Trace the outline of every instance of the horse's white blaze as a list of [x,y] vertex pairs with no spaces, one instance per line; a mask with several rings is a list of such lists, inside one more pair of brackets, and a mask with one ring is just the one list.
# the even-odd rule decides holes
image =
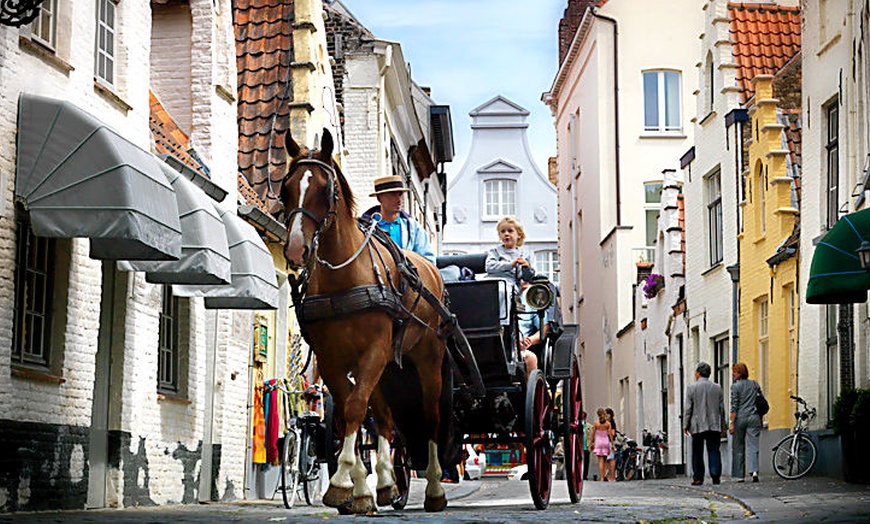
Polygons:
[[428,450],[428,465],[426,471],[427,486],[425,492],[427,498],[440,498],[444,496],[444,491],[441,485],[442,471],[439,462],[437,450],[437,445],[434,441],[430,440]]
[[[290,231],[288,239],[288,252],[292,255],[294,259],[301,260],[302,254],[304,247],[304,238],[302,228],[303,215],[299,213],[294,216],[290,225]],[[311,171],[307,170],[303,175],[300,181],[299,192],[299,201],[297,207],[302,209],[305,198],[310,182],[313,175]]]
[[330,484],[339,488],[349,489],[353,487],[354,483],[351,479],[351,472],[355,465],[356,459],[355,447],[356,439],[356,432],[345,437],[342,450],[338,459],[338,466],[336,472],[330,480]]
[[395,485],[395,475],[392,464],[390,444],[385,437],[379,435],[378,440],[378,445],[376,469],[378,476],[377,490]]

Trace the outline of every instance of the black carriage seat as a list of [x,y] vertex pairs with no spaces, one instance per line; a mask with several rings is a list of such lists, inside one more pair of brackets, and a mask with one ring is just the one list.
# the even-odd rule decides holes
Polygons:
[[515,366],[510,349],[515,346],[512,329],[507,329],[500,313],[499,302],[507,283],[498,279],[479,280],[451,282],[444,283],[449,294],[450,309],[457,317],[459,325],[469,342],[485,384],[492,385],[511,381]]
[[464,267],[468,268],[476,274],[485,273],[485,267],[486,253],[476,253],[472,254],[450,255],[443,255],[436,258],[436,265],[440,270],[448,266],[453,265],[463,268]]

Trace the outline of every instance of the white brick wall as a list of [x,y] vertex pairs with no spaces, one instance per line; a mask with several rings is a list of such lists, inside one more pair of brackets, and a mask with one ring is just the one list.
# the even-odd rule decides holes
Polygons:
[[[717,89],[715,93],[714,114],[705,120],[707,111],[698,114],[695,129],[695,159],[684,173],[685,183],[684,187],[686,216],[686,291],[690,328],[698,327],[700,336],[700,360],[713,363],[711,338],[730,333],[732,324],[732,285],[726,267],[737,262],[737,197],[734,182],[740,174],[734,160],[734,127],[724,128],[724,115],[739,106],[739,94],[733,90]],[[717,86],[735,86],[736,82],[730,45],[716,42],[730,41],[727,8],[725,0],[709,0],[705,6],[706,20],[699,58],[706,57],[708,49],[713,51]],[[723,262],[712,270],[709,257],[707,205],[705,178],[718,167],[721,171],[724,253]],[[698,74],[702,78],[701,93],[706,89],[702,67]]]
[[[0,218],[0,371],[0,414],[0,418],[88,428],[91,424],[96,352],[100,325],[102,263],[88,258],[88,240],[60,241],[73,251],[69,274],[58,277],[70,287],[67,303],[58,305],[67,316],[65,334],[52,347],[63,354],[61,385],[10,376],[12,336],[15,252],[14,212],[15,137],[18,95],[23,92],[65,99],[90,112],[145,150],[150,150],[148,89],[150,84],[151,14],[149,2],[122,2],[118,8],[118,55],[115,93],[133,108],[127,114],[93,88],[94,2],[62,2],[61,15],[70,17],[67,54],[60,57],[74,68],[68,74],[21,47],[17,29],[0,27],[0,172],[7,175],[7,186],[1,189],[6,211]],[[185,494],[182,463],[171,455],[181,446],[196,452],[204,433],[203,420],[205,401],[211,385],[205,383],[206,317],[201,298],[190,300],[190,325],[181,331],[189,346],[186,403],[158,400],[156,387],[158,322],[163,287],[145,283],[144,274],[119,274],[119,288],[110,393],[109,429],[131,433],[130,453],[137,453],[140,439],[145,438],[151,499],[158,503],[181,502]],[[223,48],[224,56],[216,57],[215,40],[232,44],[230,1],[222,0],[217,15],[211,0],[191,1],[194,24],[192,47],[190,131],[193,145],[212,170],[213,179],[230,192],[227,203],[235,203],[237,126],[235,105],[218,95],[214,85],[219,82],[235,93],[234,47]],[[250,312],[221,312],[219,321],[214,442],[223,446],[218,487],[219,497],[242,497],[246,439],[247,369],[251,329]],[[124,500],[124,474],[119,471],[109,471],[107,505],[122,505]],[[83,468],[79,460],[73,474],[81,478]],[[196,482],[200,465],[196,465],[192,480]],[[177,96],[172,88],[167,96]]]

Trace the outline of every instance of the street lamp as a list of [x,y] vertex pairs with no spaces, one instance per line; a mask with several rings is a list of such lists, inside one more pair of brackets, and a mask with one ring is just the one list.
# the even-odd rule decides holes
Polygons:
[[856,251],[859,256],[862,268],[866,270],[870,270],[870,241],[864,239]]

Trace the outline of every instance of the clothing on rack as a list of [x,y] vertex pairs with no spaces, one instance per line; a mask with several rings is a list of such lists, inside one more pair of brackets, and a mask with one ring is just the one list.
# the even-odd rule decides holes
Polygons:
[[252,442],[252,462],[255,464],[265,464],[267,460],[265,441],[265,436],[266,430],[265,423],[264,396],[264,388],[262,384],[255,386],[253,398]]

